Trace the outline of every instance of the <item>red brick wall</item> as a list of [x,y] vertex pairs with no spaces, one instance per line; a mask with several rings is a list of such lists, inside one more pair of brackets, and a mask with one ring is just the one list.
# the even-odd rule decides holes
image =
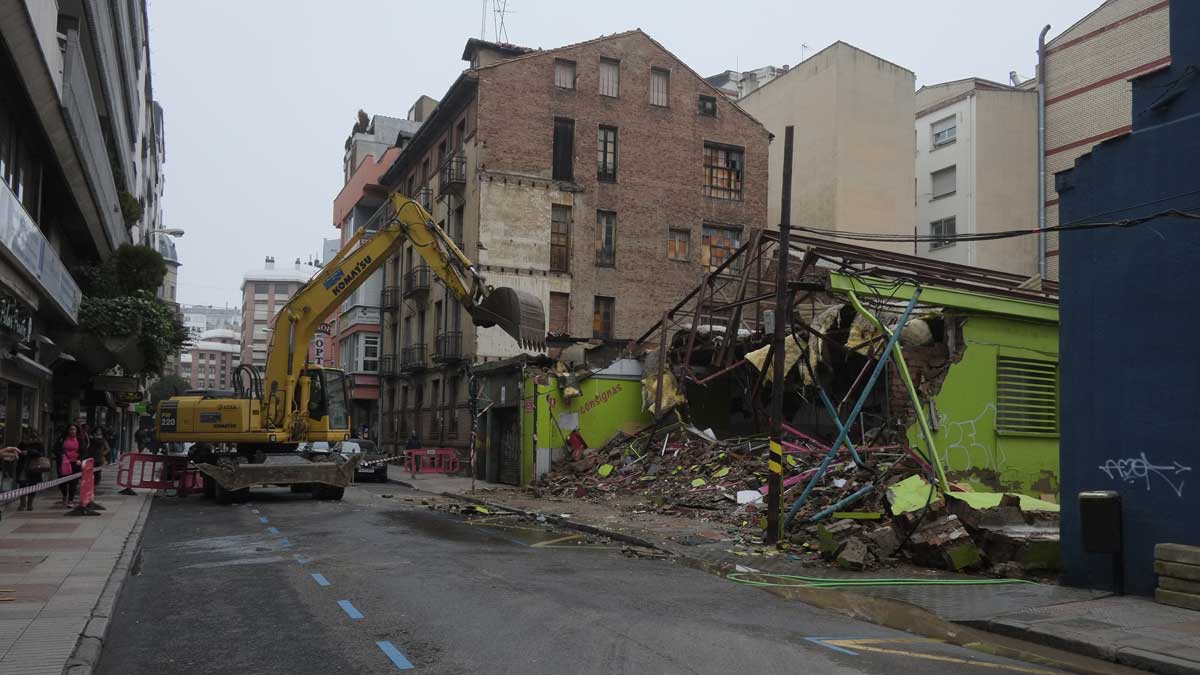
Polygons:
[[[575,181],[581,191],[574,194],[571,277],[571,331],[590,336],[593,296],[616,296],[615,334],[623,338],[635,338],[698,282],[704,271],[699,263],[703,223],[741,226],[744,242],[751,229],[763,227],[766,221],[768,132],[644,34],[635,32],[480,68],[477,113],[481,171],[511,173],[551,178],[554,117],[575,119]],[[704,195],[703,145],[706,140],[745,148],[743,201],[715,200]],[[602,124],[619,128],[618,175],[615,185],[596,180],[597,129]],[[595,267],[596,209],[617,212],[616,268]],[[599,95],[599,61],[601,57],[620,59],[620,94],[618,99]],[[666,247],[667,227],[690,228],[690,261],[668,260]],[[649,105],[650,68],[670,70],[669,107]],[[576,89],[567,91],[554,86],[554,62],[557,57],[576,61]],[[698,95],[717,96],[718,114],[716,118],[698,115]]]

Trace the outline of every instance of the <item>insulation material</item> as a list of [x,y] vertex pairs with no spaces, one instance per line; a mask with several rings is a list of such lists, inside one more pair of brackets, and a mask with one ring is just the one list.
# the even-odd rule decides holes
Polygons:
[[[660,410],[664,413],[686,402],[685,398],[678,388],[675,377],[668,369],[663,375],[663,392]],[[647,375],[642,381],[643,410],[652,412],[656,406],[658,382],[658,373],[647,368]]]
[[[790,372],[804,355],[804,349],[797,340],[789,336],[785,341],[785,347],[784,354],[785,358],[784,371],[785,375]],[[757,370],[762,371],[771,349],[770,344],[745,355],[745,359],[754,366]],[[807,369],[800,369],[805,384],[811,384],[811,377]],[[765,382],[771,382],[774,374],[774,369],[768,366],[766,372]]]
[[828,307],[818,314],[811,323],[816,332],[810,335],[808,360],[811,372],[818,372],[818,365],[823,359],[823,350],[825,346],[822,339],[815,333],[825,334],[829,332],[838,318],[844,306],[840,304]]

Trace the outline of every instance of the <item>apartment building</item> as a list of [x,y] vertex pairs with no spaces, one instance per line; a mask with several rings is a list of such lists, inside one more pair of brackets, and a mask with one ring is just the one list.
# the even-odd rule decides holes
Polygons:
[[241,354],[240,332],[229,328],[218,328],[201,332],[188,350],[181,354],[178,374],[190,383],[191,389],[206,389],[229,390],[233,385],[233,371],[239,363]]
[[[1169,2],[1165,0],[1109,0],[1046,43],[1039,75],[1044,82],[1045,130],[1044,214],[1046,227],[1060,225],[1055,174],[1073,167],[1076,159],[1089,152],[1101,141],[1129,133],[1133,126],[1132,79],[1163,69],[1172,64],[1169,37]],[[1045,277],[1058,280],[1059,237],[1052,233],[1046,236]]]
[[731,98],[738,99],[743,97],[788,71],[790,67],[786,64],[779,67],[769,66],[747,71],[729,70],[704,78],[707,82]]
[[[420,127],[420,121],[377,115],[370,117],[360,110],[358,120],[345,143],[344,182],[333,203],[333,224],[339,231],[335,252],[365,226],[385,200],[388,190],[379,183],[380,177],[392,164]],[[348,375],[350,411],[357,433],[377,436],[379,409],[380,305],[383,272],[373,274],[343,302],[331,320],[332,335],[328,342],[321,338],[325,358],[341,367]]]
[[[915,77],[913,72],[839,40],[739,99],[738,104],[760,121],[774,136],[769,156],[768,225],[776,228],[780,222],[783,166],[783,140],[786,126],[794,126],[791,224],[827,230],[912,235],[914,223],[913,195],[915,178],[913,121],[915,112]],[[879,248],[911,253],[911,244],[878,244]]]
[[1032,83],[1017,87],[975,77],[921,87],[916,93],[916,233],[946,239],[914,243],[913,255],[1032,276],[1038,273],[1037,240],[1031,236],[980,242],[953,241],[954,236],[1037,227],[1037,93]]
[[[633,30],[555,49],[537,50],[471,39],[462,56],[471,66],[461,74],[381,180],[424,205],[493,285],[521,288],[541,299],[548,311],[549,332],[612,341],[634,338],[661,317],[662,309],[717,265],[766,220],[768,133],[763,126],[644,32]],[[385,265],[383,354],[385,445],[394,445],[415,431],[426,445],[465,446],[469,424],[465,411],[467,366],[517,355],[517,345],[498,328],[476,329],[454,298],[432,276],[410,244]]]
[[193,335],[198,336],[204,332],[220,328],[231,329],[240,334],[242,315],[240,307],[216,307],[207,305],[189,304],[182,304],[180,310],[183,317],[184,324]]
[[320,270],[316,267],[302,263],[298,257],[292,266],[276,267],[275,258],[267,256],[263,268],[245,273],[242,284],[242,308],[240,337],[241,351],[238,363],[250,363],[261,371],[265,366],[268,346],[274,321],[278,313],[292,296]]
[[[161,113],[154,113],[145,2],[0,0],[0,184],[0,287],[0,420],[4,425],[4,443],[16,444],[24,430],[49,438],[52,426],[76,419],[81,409],[81,387],[54,387],[54,382],[86,382],[92,374],[85,354],[69,354],[55,337],[76,334],[81,291],[69,270],[101,260],[122,244],[141,240],[147,213],[158,213],[141,202],[157,202],[161,182]],[[116,427],[133,414],[124,404],[107,423]]]

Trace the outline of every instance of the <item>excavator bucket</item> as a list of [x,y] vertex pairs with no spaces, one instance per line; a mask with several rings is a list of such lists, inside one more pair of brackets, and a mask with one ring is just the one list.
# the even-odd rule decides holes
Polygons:
[[476,325],[483,327],[498,326],[515,339],[521,347],[540,351],[545,349],[546,320],[543,306],[539,299],[529,293],[511,288],[502,287],[493,289],[472,311],[473,320]]

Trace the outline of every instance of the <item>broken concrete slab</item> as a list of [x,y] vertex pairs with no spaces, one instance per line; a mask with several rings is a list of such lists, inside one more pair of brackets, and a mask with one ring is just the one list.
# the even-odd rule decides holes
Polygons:
[[979,566],[982,562],[982,556],[967,530],[955,515],[951,514],[922,525],[910,538],[905,548],[917,563],[958,571]]
[[873,548],[877,557],[884,558],[892,556],[896,551],[899,545],[899,539],[894,529],[889,526],[884,526],[871,531],[866,534],[868,541]]
[[1200,546],[1191,546],[1179,544],[1167,543],[1160,543],[1155,546],[1154,556],[1156,560],[1167,562],[1195,565],[1200,565]]
[[976,539],[980,544],[986,557],[994,563],[1005,562],[1018,562],[1026,572],[1052,572],[1060,569],[1059,554],[1059,532],[1056,526],[1028,525],[1019,525],[979,530]]
[[837,565],[843,569],[854,570],[864,570],[868,564],[871,555],[865,542],[860,538],[855,536],[847,539],[841,546],[836,558]]

